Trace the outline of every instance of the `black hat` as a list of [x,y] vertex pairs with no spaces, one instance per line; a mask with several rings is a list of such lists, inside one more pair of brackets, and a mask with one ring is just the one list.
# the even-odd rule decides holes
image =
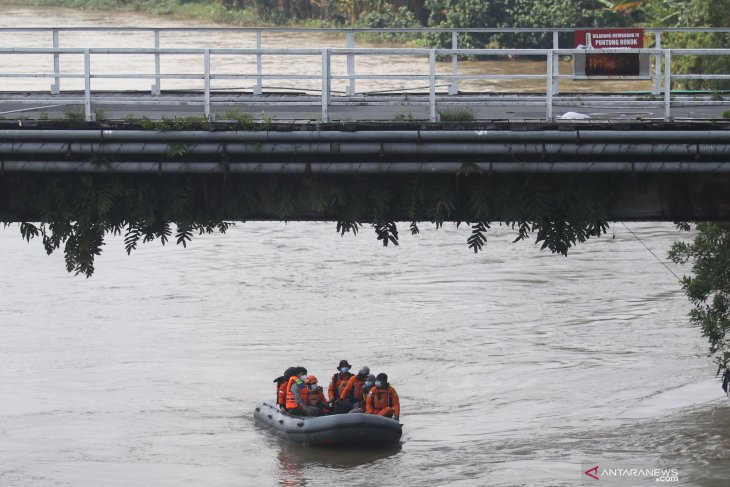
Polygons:
[[351,365],[347,362],[349,361],[343,359],[339,362],[338,369],[342,368],[343,367],[350,367],[351,369]]
[[376,381],[383,381],[381,382],[386,383],[388,382],[388,378],[387,374],[383,373],[379,373],[376,377]]

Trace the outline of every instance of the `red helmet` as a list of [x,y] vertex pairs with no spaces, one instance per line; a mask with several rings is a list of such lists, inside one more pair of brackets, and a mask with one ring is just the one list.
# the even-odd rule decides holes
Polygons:
[[314,384],[318,382],[317,377],[313,375],[308,375],[305,381],[305,384]]

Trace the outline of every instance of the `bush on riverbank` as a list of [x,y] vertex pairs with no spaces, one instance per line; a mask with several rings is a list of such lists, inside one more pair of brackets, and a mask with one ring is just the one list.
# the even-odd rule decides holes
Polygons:
[[[382,0],[9,0],[11,4],[107,10],[120,10],[204,20],[244,26],[285,25],[349,26],[379,28],[403,28],[424,27],[447,28],[488,27],[521,27],[593,26],[607,27],[628,25],[628,16],[607,10],[599,0],[546,0],[539,4],[526,0]],[[479,48],[493,46],[529,48],[551,46],[548,34],[471,34],[459,36],[460,47]],[[424,39],[428,44],[447,48],[451,46],[451,35],[429,35]],[[396,35],[385,40],[400,41],[413,40],[414,36]]]

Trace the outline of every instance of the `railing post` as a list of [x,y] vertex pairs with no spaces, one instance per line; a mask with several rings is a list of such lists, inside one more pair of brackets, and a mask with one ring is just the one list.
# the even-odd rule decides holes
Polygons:
[[[349,97],[355,95],[356,90],[355,79],[355,59],[353,54],[347,54],[347,75],[349,79],[349,84],[346,89],[346,93]],[[354,31],[346,31],[346,47],[349,49],[353,49],[355,46],[355,35]]]
[[[60,55],[57,51],[53,54],[54,72],[54,84],[52,84],[50,90],[52,95],[56,95],[60,93]],[[53,29],[52,33],[53,43],[53,49],[60,49],[59,34],[58,29]]]
[[553,101],[554,61],[554,57],[553,50],[549,50],[548,53],[546,63],[547,67],[546,84],[546,122],[554,122],[553,109]]
[[212,121],[210,91],[210,49],[206,48],[204,51],[204,112],[206,120]]
[[[560,80],[559,75],[560,72],[559,67],[560,60],[559,56],[554,56],[553,59],[554,64],[553,71],[554,75],[553,82],[553,93],[558,95],[559,91]],[[558,51],[559,47],[559,32],[554,30],[553,35],[553,49]]]
[[671,111],[671,63],[671,51],[667,48],[664,52],[664,109],[665,113],[664,116],[664,120],[668,122],[672,120]]
[[[661,91],[662,60],[661,55],[657,54],[655,57],[655,78],[652,93],[658,95]],[[661,33],[656,31],[655,36],[655,49],[661,49]]]
[[435,53],[435,49],[431,49],[429,52],[429,116],[431,122],[439,122],[439,117],[436,110],[435,81],[436,73]]
[[322,50],[322,82],[321,105],[322,110],[321,117],[322,122],[330,122],[329,112],[330,92],[330,51],[327,47]]
[[[452,53],[452,81],[448,91],[449,95],[454,95],[458,94],[458,55]],[[458,32],[452,30],[452,42],[451,48],[454,50],[458,49]]]
[[253,89],[253,95],[262,95],[262,56],[260,51],[262,47],[262,35],[261,31],[256,31],[256,47],[257,51],[256,60],[256,84]]
[[91,72],[90,51],[88,48],[84,50],[84,81],[85,85],[84,94],[84,110],[85,118],[86,122],[95,121],[96,118],[95,113],[91,113]]
[[161,72],[161,63],[159,50],[160,48],[160,31],[155,29],[154,34],[154,42],[156,51],[154,56],[155,70],[155,82],[151,89],[152,95],[159,95],[161,91],[161,80],[160,76]]

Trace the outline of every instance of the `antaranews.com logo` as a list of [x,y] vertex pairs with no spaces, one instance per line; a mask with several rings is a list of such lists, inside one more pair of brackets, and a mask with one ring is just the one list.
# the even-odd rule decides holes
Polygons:
[[655,483],[675,483],[679,482],[679,474],[678,469],[674,468],[598,464],[582,464],[581,469],[582,473],[581,477],[586,482],[594,482],[598,481],[603,485],[637,485],[637,481],[650,482]]

